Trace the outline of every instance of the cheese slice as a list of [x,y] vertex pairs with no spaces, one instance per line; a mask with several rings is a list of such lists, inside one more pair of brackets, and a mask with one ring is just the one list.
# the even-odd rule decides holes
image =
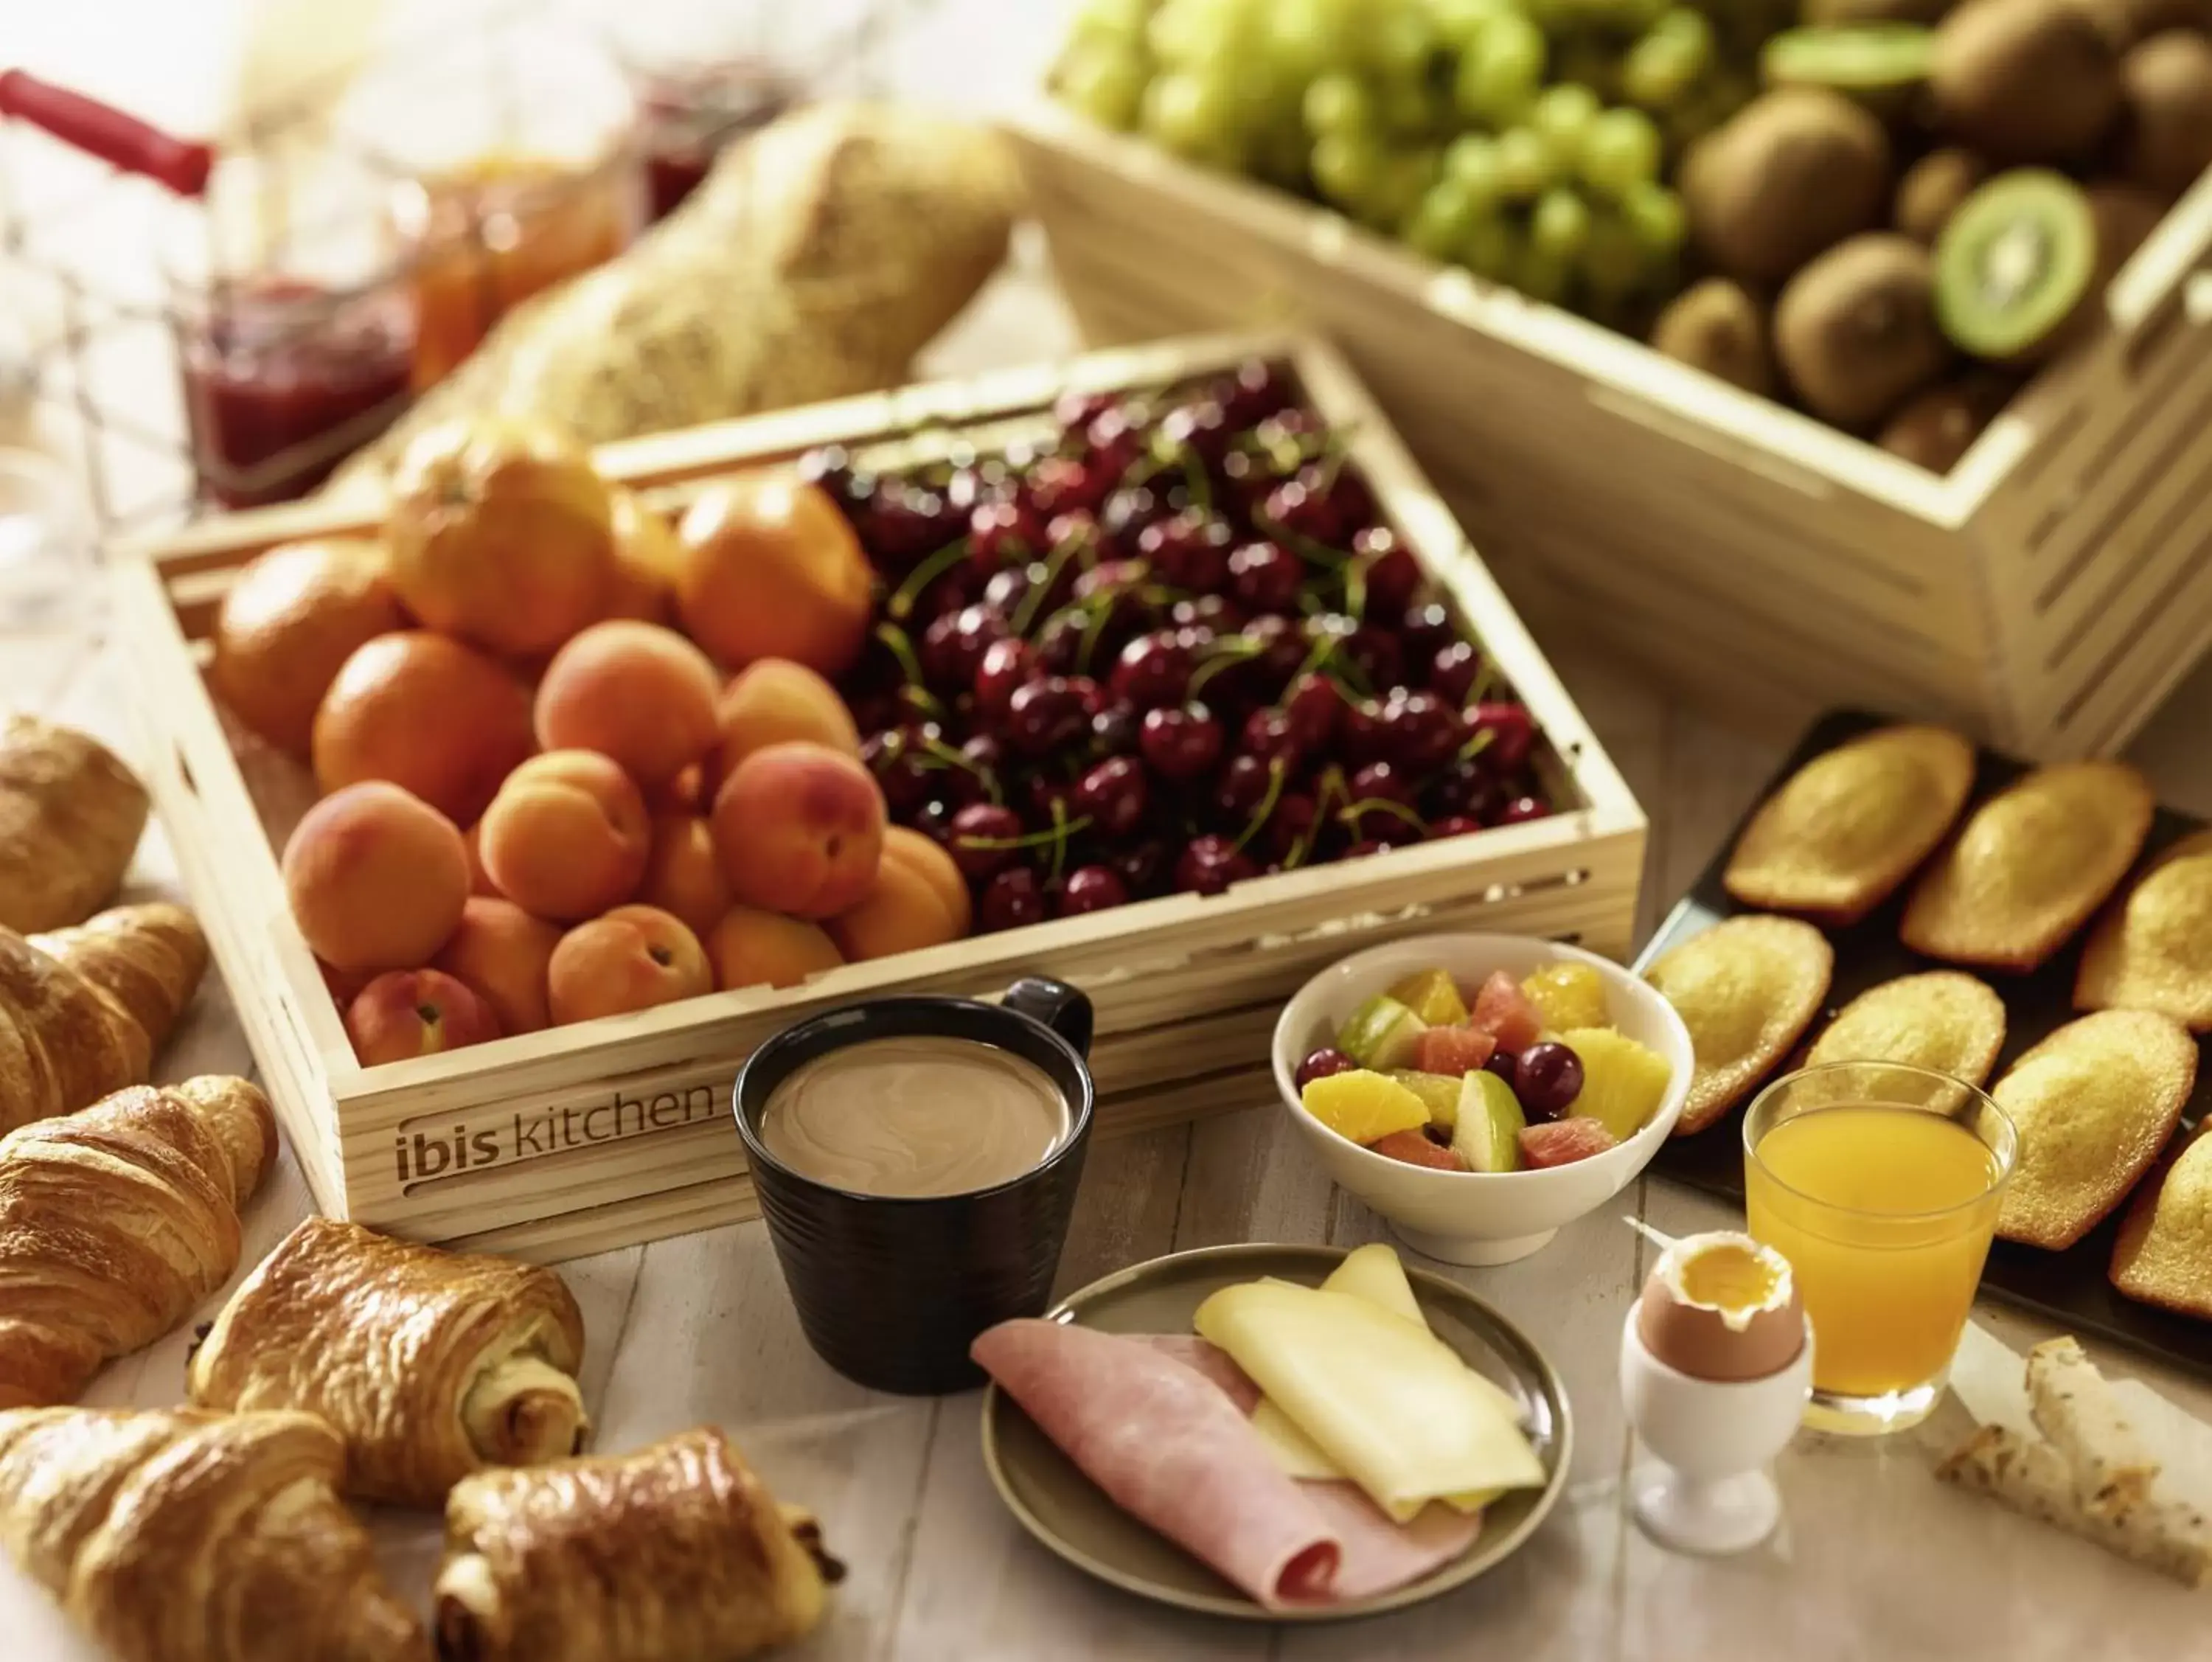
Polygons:
[[1262,1397],[1250,1417],[1250,1422],[1279,1468],[1293,1479],[1317,1481],[1344,1480],[1347,1474],[1285,1414],[1273,1399]]
[[1376,1241],[1352,1251],[1322,1283],[1322,1289],[1350,1294],[1402,1317],[1426,1330],[1427,1324],[1398,1255],[1389,1245]]
[[1542,1486],[1547,1475],[1513,1417],[1499,1407],[1500,1392],[1431,1333],[1389,1311],[1340,1291],[1255,1282],[1224,1289],[1210,1297],[1195,1314],[1198,1333],[1228,1353],[1310,1441],[1396,1521],[1407,1521],[1431,1499],[1468,1501],[1477,1492]]

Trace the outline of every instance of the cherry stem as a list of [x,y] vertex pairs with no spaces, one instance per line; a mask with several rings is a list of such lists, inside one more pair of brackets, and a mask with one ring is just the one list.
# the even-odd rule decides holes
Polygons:
[[1079,549],[1088,545],[1090,538],[1087,532],[1056,545],[1045,560],[1046,575],[1042,580],[1034,584],[1022,600],[1010,626],[1016,636],[1026,638],[1030,627],[1067,564]]
[[1188,696],[1195,697],[1207,683],[1224,670],[1258,656],[1265,649],[1261,643],[1237,636],[1217,637],[1206,658],[1192,672],[1188,683]]
[[921,592],[939,575],[966,557],[969,551],[970,539],[963,537],[939,550],[920,563],[890,598],[885,607],[890,618],[902,621],[909,616]]
[[893,654],[906,679],[909,693],[927,712],[941,714],[943,706],[929,690],[908,633],[895,624],[886,622],[877,626],[874,635]]
[[1180,467],[1190,493],[1194,505],[1203,514],[1210,515],[1212,511],[1212,496],[1210,482],[1194,449],[1187,444],[1178,447]]
[[1343,567],[1345,587],[1345,609],[1346,615],[1363,621],[1365,605],[1368,598],[1367,575],[1378,556],[1362,556],[1348,560]]
[[993,771],[939,737],[925,735],[921,746],[937,766],[957,768],[967,772],[980,781],[994,806],[1003,806],[1003,798],[999,783]]
[[1287,776],[1288,770],[1283,758],[1279,756],[1271,759],[1269,765],[1270,782],[1267,791],[1255,810],[1253,817],[1233,846],[1235,851],[1241,853],[1264,825],[1279,803]]
[[1054,841],[1062,841],[1088,828],[1092,821],[1089,815],[1069,820],[1064,819],[1064,805],[1056,804],[1055,826],[1012,837],[982,837],[971,833],[960,834],[951,840],[959,847],[986,851],[1017,851],[1042,847]]
[[1310,563],[1332,570],[1342,566],[1349,557],[1343,551],[1332,549],[1326,545],[1292,530],[1262,512],[1255,512],[1253,517],[1255,526],[1270,538]]
[[1471,761],[1496,741],[1497,734],[1496,728],[1484,728],[1476,730],[1458,751],[1458,760]]
[[[1073,833],[1070,827],[1065,801],[1056,796],[1053,799],[1054,837],[1052,862],[1048,882],[1057,884],[1062,877],[1069,839]],[[1090,819],[1086,816],[1077,828],[1088,825]]]
[[1389,798],[1376,797],[1350,801],[1335,817],[1356,829],[1360,817],[1368,812],[1379,810],[1417,829],[1425,829],[1425,823],[1415,811]]

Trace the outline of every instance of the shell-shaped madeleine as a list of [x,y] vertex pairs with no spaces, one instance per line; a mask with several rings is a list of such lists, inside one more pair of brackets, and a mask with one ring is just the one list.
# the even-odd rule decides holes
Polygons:
[[2120,1008],[2150,1009],[2169,1015],[2197,1032],[2212,1031],[2212,831],[2187,836],[2165,850],[2094,929],[2084,952],[2075,990],[2075,1008],[2087,1010]]
[[2200,1318],[2212,1318],[2212,1137],[2199,1132],[2161,1172],[2145,1180],[2134,1196],[2116,1240],[2110,1271],[2111,1283],[2126,1297]]
[[2156,1013],[2116,1009],[2086,1015],[2057,1029],[2020,1057],[1990,1092],[2014,1123],[2019,1137],[2014,1167],[2002,1204],[1996,1232],[2004,1238],[2051,1250],[2070,1246],[2116,1207],[2169,1141],[2195,1086],[2197,1044],[2177,1021]]
[[1726,920],[1670,949],[1651,965],[1645,977],[1675,1008],[1692,1038],[1695,1068],[1675,1135],[1702,1130],[1734,1105],[1789,1051],[1816,1014],[1830,985],[1833,951],[1820,930],[1799,920],[1765,916],[1744,916]]
[[1723,876],[1728,892],[1747,904],[1813,916],[1838,925],[1854,922],[1887,898],[1939,843],[1967,801],[1975,771],[1975,753],[1966,740],[1941,727],[1904,725],[1879,729],[1837,747],[1808,762],[1766,800],[1741,837]]
[[1984,983],[1960,971],[1939,971],[1903,977],[1870,988],[1847,1004],[1817,1038],[1807,1057],[1807,1066],[1844,1062],[1888,1062],[1924,1067],[1980,1086],[1994,1066],[2007,1029],[2006,1008],[1998,995]]
[[2133,768],[2114,761],[2053,764],[2035,770],[1974,811],[1951,846],[1923,875],[1906,910],[1900,934],[1906,947],[1947,961],[2026,971],[2042,964],[2077,930],[2125,875],[2149,830],[2155,803],[2148,784]]

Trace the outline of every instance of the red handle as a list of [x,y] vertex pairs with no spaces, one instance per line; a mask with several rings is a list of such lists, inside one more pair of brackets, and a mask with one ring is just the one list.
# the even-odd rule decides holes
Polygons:
[[181,197],[198,197],[204,192],[213,155],[206,143],[177,139],[128,114],[77,93],[38,79],[19,70],[0,70],[0,116],[22,119],[76,149],[124,170],[150,178]]

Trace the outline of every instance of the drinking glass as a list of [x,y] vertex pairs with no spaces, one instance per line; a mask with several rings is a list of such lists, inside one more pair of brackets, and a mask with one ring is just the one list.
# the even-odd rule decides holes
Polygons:
[[1820,1429],[1875,1435],[1919,1423],[1940,1397],[1990,1247],[2017,1146],[2014,1124],[1985,1093],[1954,1076],[1901,1063],[1838,1062],[1780,1078],[1755,1099],[1744,1120],[1747,1229],[1789,1259],[1816,1339],[1814,1390],[1806,1422]]

